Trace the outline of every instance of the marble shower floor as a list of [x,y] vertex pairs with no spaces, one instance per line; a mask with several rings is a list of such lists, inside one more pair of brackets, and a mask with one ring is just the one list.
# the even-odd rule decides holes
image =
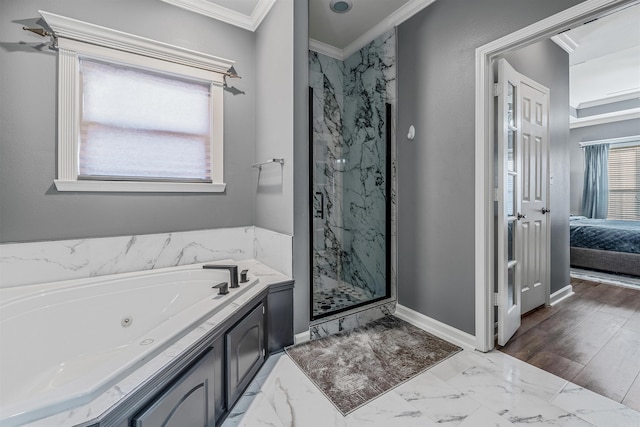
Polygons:
[[357,427],[361,426],[400,427],[434,427],[439,425],[464,427],[507,426],[571,426],[640,427],[640,413],[498,351],[485,354],[466,349],[431,369],[403,384],[344,417],[335,408],[291,360],[286,354],[282,353],[270,357],[224,423],[222,427]]
[[345,284],[341,284],[334,288],[315,291],[313,300],[314,302],[313,310],[315,316],[320,315],[364,302],[370,300],[371,297],[368,293],[357,287]]

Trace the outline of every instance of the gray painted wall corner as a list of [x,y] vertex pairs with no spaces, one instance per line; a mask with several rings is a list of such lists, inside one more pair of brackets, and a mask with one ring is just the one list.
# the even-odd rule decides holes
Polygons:
[[309,85],[308,72],[308,1],[296,1],[294,5],[294,143],[293,152],[295,165],[294,174],[294,213],[293,263],[295,284],[294,293],[294,333],[301,333],[309,330],[310,308],[310,271],[309,208],[309,148],[308,89]]

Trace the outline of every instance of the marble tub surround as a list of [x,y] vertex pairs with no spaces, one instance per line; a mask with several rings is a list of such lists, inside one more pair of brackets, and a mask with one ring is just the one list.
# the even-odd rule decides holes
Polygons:
[[286,354],[279,356],[274,366],[267,367],[268,375],[260,373],[243,398],[245,402],[224,422],[223,427],[277,427],[294,426],[317,427],[432,427],[445,425],[454,427],[523,426],[635,427],[640,425],[640,413],[602,396],[598,395],[500,352],[481,353],[466,349],[354,411],[344,418]]
[[0,244],[0,288],[82,278],[176,266],[226,259],[242,260],[255,259],[290,277],[292,273],[292,237],[255,226],[158,234],[24,243]]
[[[313,230],[313,290],[323,291],[343,285],[356,287],[373,299],[386,296],[387,253],[386,238],[391,239],[391,300],[395,299],[395,144],[391,130],[391,176],[387,176],[386,165],[387,152],[386,103],[395,104],[396,94],[396,82],[395,31],[390,31],[376,39],[348,58],[342,61],[311,51],[309,55],[309,79],[313,94],[313,113],[314,201],[312,210],[315,214]],[[387,236],[386,223],[387,185],[391,180],[391,235]],[[392,112],[392,129],[395,118]]]
[[243,260],[237,262],[239,269],[248,269],[250,278],[259,278],[259,282],[249,289],[235,300],[189,332],[173,344],[154,357],[89,403],[64,411],[52,416],[35,421],[27,425],[31,427],[65,427],[79,425],[90,425],[100,419],[121,402],[169,366],[183,354],[195,346],[219,325],[231,317],[244,305],[271,285],[277,283],[290,282],[291,278],[255,260]]

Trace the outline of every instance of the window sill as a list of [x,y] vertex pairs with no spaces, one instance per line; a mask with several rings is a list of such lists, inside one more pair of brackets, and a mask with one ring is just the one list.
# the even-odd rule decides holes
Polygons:
[[176,193],[221,193],[225,191],[226,187],[226,183],[189,183],[167,182],[148,182],[114,181],[88,181],[54,180],[54,184],[59,192],[153,192]]

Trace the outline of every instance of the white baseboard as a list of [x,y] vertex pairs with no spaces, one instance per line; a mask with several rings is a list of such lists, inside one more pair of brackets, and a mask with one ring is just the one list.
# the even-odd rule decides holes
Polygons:
[[574,295],[574,293],[572,289],[572,285],[568,285],[555,292],[550,295],[550,305],[553,306],[563,300],[573,295]]
[[415,326],[450,342],[466,349],[476,349],[476,337],[467,333],[417,312],[399,304],[397,304],[395,315],[399,318]]
[[308,330],[303,332],[302,332],[294,336],[294,344],[300,344],[305,342],[310,341],[310,331]]

